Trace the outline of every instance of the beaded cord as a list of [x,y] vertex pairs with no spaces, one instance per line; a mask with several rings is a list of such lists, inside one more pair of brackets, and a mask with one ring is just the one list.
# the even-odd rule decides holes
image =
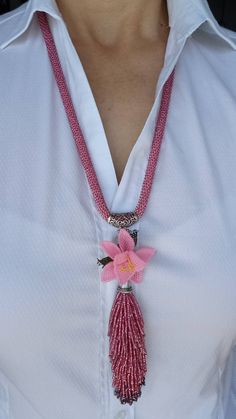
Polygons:
[[[37,11],[38,21],[43,34],[54,73],[73,135],[82,164],[85,171],[90,188],[97,208],[102,217],[107,221],[110,216],[110,212],[107,206],[101,189],[97,177],[96,173],[85,142],[76,114],[63,72],[53,37],[49,26],[46,12],[42,11]],[[157,119],[151,148],[144,178],[139,198],[134,212],[140,218],[143,214],[146,208],[150,194],[159,153],[166,123],[169,104],[173,82],[175,69],[174,68],[165,83],[163,89],[160,107]]]
[[111,242],[103,241],[106,250],[110,253],[109,257],[97,261],[103,265],[102,279],[109,280],[116,274],[123,285],[117,288],[117,293],[112,308],[109,321],[108,334],[110,339],[109,354],[112,367],[112,382],[114,389],[114,393],[120,400],[122,404],[127,403],[131,404],[141,396],[141,386],[145,384],[146,364],[146,355],[144,325],[142,314],[137,301],[128,282],[124,284],[128,278],[136,282],[143,280],[141,272],[155,249],[142,248],[134,252],[133,247],[136,243],[135,234],[129,232],[128,227],[136,223],[143,214],[146,208],[150,194],[156,167],[166,123],[175,70],[175,67],[164,85],[152,143],[139,199],[134,211],[120,214],[110,213],[103,196],[92,161],[89,154],[75,111],[62,69],[52,34],[49,26],[46,12],[37,11],[38,20],[47,48],[53,71],[72,132],[80,159],[97,208],[102,217],[110,224],[119,229],[120,243],[120,249]]

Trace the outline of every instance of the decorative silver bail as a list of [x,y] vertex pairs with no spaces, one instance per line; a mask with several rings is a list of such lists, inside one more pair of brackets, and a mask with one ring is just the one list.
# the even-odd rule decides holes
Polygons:
[[107,220],[109,224],[110,224],[117,228],[122,228],[129,227],[137,222],[139,218],[138,214],[137,214],[134,212],[129,212],[125,213],[110,213],[110,214]]

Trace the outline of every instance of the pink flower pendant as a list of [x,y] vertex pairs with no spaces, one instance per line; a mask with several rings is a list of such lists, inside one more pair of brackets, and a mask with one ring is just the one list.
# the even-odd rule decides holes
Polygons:
[[[132,291],[132,287],[127,285],[129,280],[137,283],[143,280],[143,270],[149,260],[155,252],[155,248],[145,247],[134,252],[135,242],[133,238],[125,228],[121,228],[118,234],[118,245],[108,241],[101,241],[101,247],[108,253],[108,260],[103,268],[101,278],[104,282],[117,278],[119,285],[117,289],[117,293],[113,304],[109,320],[108,334],[109,338],[109,354],[112,372],[112,384],[114,388],[114,393],[122,404],[129,403],[130,405],[140,397],[142,392],[141,388],[145,383],[145,377],[147,369],[144,324],[142,313],[138,303]],[[125,284],[125,288],[121,286]]]
[[120,228],[118,235],[118,245],[110,241],[103,240],[99,245],[105,250],[107,254],[112,260],[103,267],[101,276],[101,280],[105,282],[117,279],[121,286],[125,284],[130,280],[136,283],[142,282],[143,277],[143,271],[150,258],[153,256],[156,251],[154,248],[148,247],[144,247],[134,251],[135,244],[134,240],[125,228]]

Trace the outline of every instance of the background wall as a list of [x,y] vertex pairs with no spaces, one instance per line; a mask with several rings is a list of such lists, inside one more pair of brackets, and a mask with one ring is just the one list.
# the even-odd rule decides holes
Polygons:
[[234,0],[208,0],[208,2],[211,8],[213,13],[221,25],[232,30],[236,31],[236,1]]
[[[230,29],[236,31],[236,0],[208,0],[208,1],[213,13],[218,21],[221,25]],[[27,0],[0,0],[0,14],[15,8]],[[179,0],[174,0],[177,1]]]

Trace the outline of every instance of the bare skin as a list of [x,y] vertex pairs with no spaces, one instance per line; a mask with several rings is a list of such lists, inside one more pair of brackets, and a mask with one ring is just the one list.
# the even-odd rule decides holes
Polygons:
[[72,41],[79,56],[90,84],[103,125],[111,154],[118,183],[120,183],[129,155],[142,129],[153,104],[156,84],[163,66],[165,51],[169,33],[167,4],[165,0],[133,0],[129,2],[124,0],[81,0],[57,0],[58,8],[62,14]]

